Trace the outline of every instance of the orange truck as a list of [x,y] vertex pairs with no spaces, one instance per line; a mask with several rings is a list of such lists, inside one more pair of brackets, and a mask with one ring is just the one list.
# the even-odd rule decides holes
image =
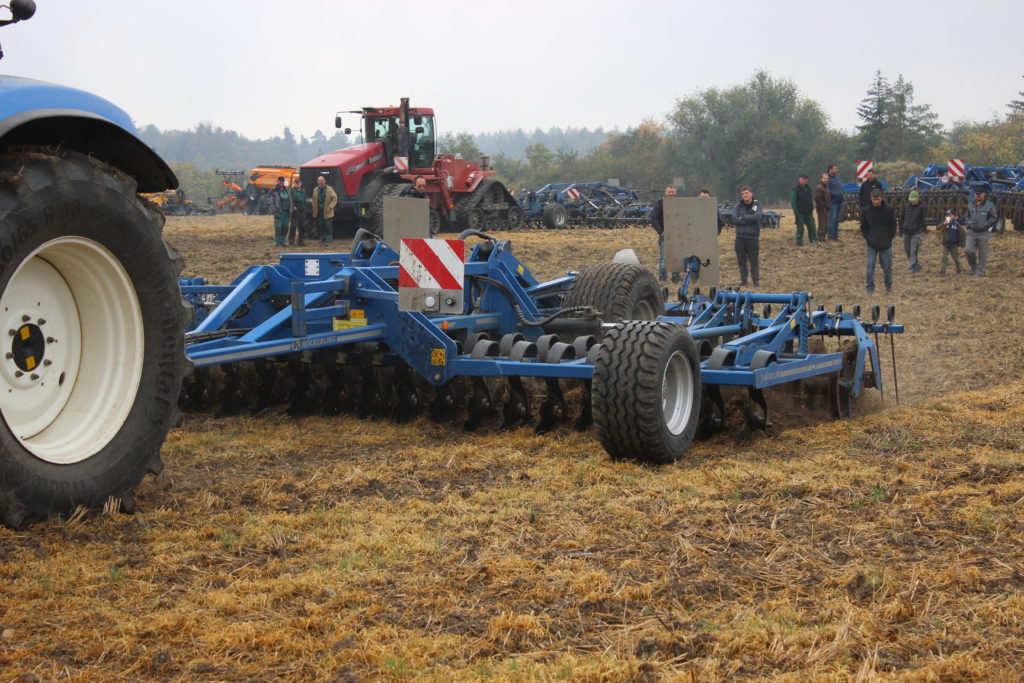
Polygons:
[[278,177],[285,177],[285,186],[290,187],[293,181],[299,177],[298,167],[294,165],[284,165],[268,164],[255,167],[247,171],[217,171],[223,178],[225,193],[217,204],[217,209],[232,212],[239,211],[247,215],[256,214],[263,215],[269,213],[269,203],[267,199],[269,192],[276,184]]

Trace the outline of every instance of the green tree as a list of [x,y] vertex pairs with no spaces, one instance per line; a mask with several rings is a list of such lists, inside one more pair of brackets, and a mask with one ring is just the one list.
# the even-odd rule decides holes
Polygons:
[[794,83],[788,80],[773,79],[766,71],[757,71],[746,83],[725,89],[710,88],[678,101],[669,116],[668,159],[673,169],[681,169],[689,187],[708,186],[716,196],[724,198],[736,197],[741,186],[750,185],[761,200],[777,201],[785,198],[800,172],[809,172],[811,162],[820,165],[823,154],[818,144],[825,136],[841,137],[840,133],[828,129],[826,115],[815,101],[802,97]]
[[926,161],[929,149],[941,140],[942,130],[937,117],[928,104],[914,104],[914,85],[900,74],[895,82],[890,82],[877,70],[875,77],[857,111],[863,123],[858,128],[858,151],[861,158],[884,161],[905,160]]
[[442,154],[451,154],[460,156],[464,159],[476,162],[483,153],[475,141],[473,136],[467,132],[462,132],[455,135],[449,134],[443,137],[439,143],[439,149]]
[[1015,115],[1024,114],[1024,90],[1018,93],[1022,99],[1016,100],[1012,100],[1007,106],[1011,109],[1011,114]]

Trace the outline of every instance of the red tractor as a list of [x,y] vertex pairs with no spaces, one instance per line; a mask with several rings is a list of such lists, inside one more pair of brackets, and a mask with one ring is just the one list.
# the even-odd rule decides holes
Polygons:
[[[300,178],[310,191],[316,186],[317,178],[322,175],[339,196],[333,225],[335,237],[352,237],[360,227],[380,235],[384,196],[401,194],[417,175],[426,179],[432,233],[469,229],[517,229],[523,224],[523,212],[509,191],[496,179],[485,158],[482,165],[447,154],[437,154],[437,139],[433,108],[409,108],[408,98],[403,98],[399,107],[368,107],[347,113],[361,115],[363,143],[323,155],[300,166]],[[335,127],[342,128],[341,115],[335,119]]]

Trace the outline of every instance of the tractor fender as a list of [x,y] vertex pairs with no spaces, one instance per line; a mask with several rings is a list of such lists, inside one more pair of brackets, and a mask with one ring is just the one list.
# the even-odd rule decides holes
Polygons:
[[135,179],[138,192],[156,192],[179,187],[172,169],[141,138],[127,113],[107,100],[81,90],[18,77],[0,76],[0,149],[23,145],[57,147],[73,150],[104,162]]

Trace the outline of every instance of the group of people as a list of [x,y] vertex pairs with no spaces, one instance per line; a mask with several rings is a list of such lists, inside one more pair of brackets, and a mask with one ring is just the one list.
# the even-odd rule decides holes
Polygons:
[[305,239],[313,228],[312,235],[318,235],[325,245],[333,241],[332,224],[334,213],[338,198],[336,192],[327,184],[325,176],[318,176],[317,185],[308,197],[300,179],[295,178],[290,188],[285,185],[285,177],[279,176],[269,195],[271,212],[274,218],[274,246],[296,245],[301,246],[305,245]]
[[[922,270],[919,253],[922,236],[926,231],[925,212],[918,190],[911,191],[897,228],[895,211],[885,204],[881,188],[873,188],[869,195],[869,206],[862,208],[861,231],[867,244],[867,265],[866,282],[868,294],[874,291],[874,270],[876,262],[882,265],[886,292],[892,291],[892,242],[898,231],[902,233],[909,274],[916,274]],[[944,251],[938,275],[945,276],[948,264],[952,262],[958,274],[963,271],[958,251],[963,248],[970,274],[977,277],[985,277],[991,232],[998,222],[998,214],[992,201],[987,198],[987,188],[983,186],[975,189],[973,200],[968,202],[962,221],[954,209],[947,210],[943,221],[937,228],[937,237]]]
[[[881,265],[886,293],[892,293],[892,243],[898,233],[902,233],[909,275],[922,271],[919,255],[922,236],[927,230],[924,205],[917,190],[911,191],[898,223],[895,210],[884,202],[883,186],[870,169],[859,190],[859,202],[861,210],[860,231],[866,245],[866,290],[869,295],[875,291],[875,267]],[[978,187],[962,218],[950,209],[936,232],[944,251],[939,275],[945,275],[948,263],[952,262],[958,274],[963,272],[958,252],[963,248],[971,276],[985,277],[991,231],[998,221],[998,214],[992,201],[987,199],[987,187]],[[809,243],[840,240],[838,228],[845,199],[835,165],[831,165],[812,191],[807,174],[800,176],[790,196],[796,227],[796,244],[803,247],[805,230]],[[750,187],[742,187],[732,221],[736,231],[734,247],[738,265],[741,286],[748,286],[748,276],[755,288],[760,284],[759,253],[760,230],[763,211]],[[667,280],[664,252],[664,210],[662,197],[655,204],[652,214],[652,224],[658,235],[660,280]],[[676,187],[671,185],[665,188],[664,197],[676,197]],[[702,188],[698,196],[709,197],[711,193]],[[722,230],[722,219],[719,215],[718,232]]]

